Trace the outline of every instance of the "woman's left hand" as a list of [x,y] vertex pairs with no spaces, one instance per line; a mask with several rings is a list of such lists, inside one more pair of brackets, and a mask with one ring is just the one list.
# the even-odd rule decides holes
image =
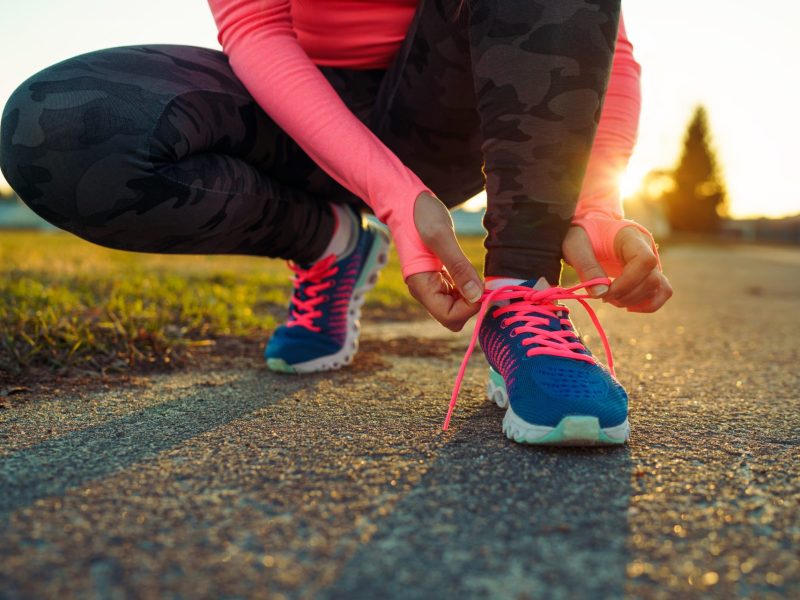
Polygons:
[[[614,239],[614,250],[623,267],[621,274],[614,280],[608,290],[590,290],[592,294],[617,307],[623,307],[632,312],[650,313],[659,309],[673,295],[673,291],[667,279],[659,269],[658,260],[646,235],[635,227],[629,226],[619,230]],[[565,260],[574,267],[582,281],[607,276],[595,256],[590,238],[582,227],[573,226],[569,230],[562,247]]]

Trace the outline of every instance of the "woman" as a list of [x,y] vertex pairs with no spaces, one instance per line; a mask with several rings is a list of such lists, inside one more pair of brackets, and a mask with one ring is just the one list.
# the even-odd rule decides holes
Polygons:
[[[577,337],[558,300],[561,253],[593,284],[593,293],[629,310],[655,311],[671,294],[648,233],[622,216],[607,173],[625,163],[633,145],[638,114],[638,69],[624,40],[618,57],[620,90],[616,108],[605,110],[592,161],[588,161],[614,52],[619,0],[521,2],[517,0],[471,0],[460,7],[447,0],[337,1],[335,9],[321,0],[209,0],[224,52],[187,46],[157,45],[110,48],[71,58],[34,75],[16,90],[3,111],[0,164],[9,183],[32,209],[55,225],[101,245],[137,252],[251,254],[289,259],[296,274],[289,321],[275,332],[264,352],[271,369],[302,373],[347,365],[357,347],[359,307],[385,259],[388,236],[383,228],[362,221],[359,210],[365,201],[392,232],[410,292],[440,322],[454,331],[497,299],[512,301],[487,313],[477,330],[491,367],[492,392],[508,409],[503,427],[510,438],[529,443],[620,443],[628,439],[627,396],[613,376],[595,361]],[[458,245],[447,210],[485,188],[487,192],[486,296],[480,279]],[[589,177],[576,214],[576,207],[587,162]]]

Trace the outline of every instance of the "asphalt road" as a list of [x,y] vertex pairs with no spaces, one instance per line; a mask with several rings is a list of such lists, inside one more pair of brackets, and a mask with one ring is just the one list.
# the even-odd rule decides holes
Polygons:
[[129,387],[69,396],[44,397],[0,410],[0,596],[4,598],[608,598],[799,598],[800,586],[800,250],[678,246],[664,251],[664,263],[677,294],[656,316],[633,315],[607,306],[598,311],[613,343],[619,377],[631,394],[632,441],[621,449],[547,449],[518,446],[500,432],[501,412],[484,398],[485,367],[479,351],[473,359],[450,432],[439,430],[465,341],[431,324],[366,324],[364,349],[353,369],[301,378],[271,374],[255,356],[249,365],[220,372],[199,371],[141,379]]

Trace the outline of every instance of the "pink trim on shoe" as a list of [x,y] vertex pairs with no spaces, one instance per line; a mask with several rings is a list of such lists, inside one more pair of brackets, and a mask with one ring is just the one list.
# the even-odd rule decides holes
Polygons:
[[292,279],[295,290],[299,288],[302,284],[308,282],[312,283],[306,289],[308,300],[301,300],[293,295],[291,301],[294,306],[287,327],[300,326],[315,332],[321,331],[320,327],[314,324],[314,319],[321,317],[323,312],[316,310],[316,306],[325,300],[325,296],[318,294],[331,287],[334,283],[330,278],[338,272],[338,267],[333,265],[338,260],[334,253],[314,263],[310,268],[303,268],[289,260],[288,265],[296,275]]
[[602,284],[610,286],[611,280],[607,278],[595,278],[567,288],[555,287],[539,290],[524,286],[507,285],[485,293],[480,300],[482,305],[477,317],[471,339],[456,378],[447,413],[442,430],[447,430],[453,413],[469,359],[476,343],[482,322],[492,303],[502,301],[516,301],[495,309],[492,316],[496,318],[502,314],[516,313],[515,316],[504,319],[505,324],[522,323],[512,329],[512,334],[526,333],[534,335],[522,341],[523,345],[539,344],[538,348],[532,348],[527,351],[527,356],[542,355],[551,355],[580,360],[596,364],[597,360],[591,356],[576,351],[585,347],[579,342],[570,342],[566,338],[576,336],[575,332],[563,330],[553,331],[536,327],[548,323],[550,318],[559,318],[562,325],[571,324],[568,318],[569,308],[556,303],[560,300],[577,300],[588,313],[601,339],[610,373],[615,376],[612,352],[605,333],[594,311],[585,300],[593,298],[588,294],[576,294],[576,290]]

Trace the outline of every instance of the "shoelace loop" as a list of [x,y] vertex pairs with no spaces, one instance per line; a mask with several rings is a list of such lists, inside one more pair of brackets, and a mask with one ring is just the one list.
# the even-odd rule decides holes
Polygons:
[[[320,327],[314,324],[314,320],[322,316],[323,312],[315,308],[327,298],[319,293],[331,287],[334,283],[331,278],[338,272],[339,268],[334,265],[337,257],[334,253],[314,263],[311,267],[304,268],[290,261],[287,264],[294,273],[292,279],[295,292],[292,297],[291,302],[294,307],[291,312],[291,317],[287,323],[288,327],[300,326],[315,332],[321,331]],[[306,300],[300,299],[296,292],[303,284],[309,284],[305,289]]]
[[523,346],[538,345],[527,350],[527,355],[551,355],[597,363],[593,357],[577,352],[584,347],[574,331],[564,329],[552,331],[538,327],[549,323],[552,318],[557,318],[563,326],[572,323],[568,320],[569,308],[555,303],[560,300],[577,300],[588,313],[601,339],[609,371],[615,376],[612,353],[605,333],[595,313],[586,300],[593,297],[588,293],[578,295],[577,290],[597,285],[611,285],[609,278],[596,278],[567,288],[555,287],[539,290],[524,286],[508,285],[486,292],[480,298],[481,308],[477,316],[471,339],[456,378],[443,428],[447,430],[453,413],[469,359],[474,349],[484,317],[493,302],[510,301],[507,305],[496,308],[493,314],[495,318],[503,314],[510,314],[500,323],[510,327],[517,322],[512,331],[513,335],[531,334],[522,341]]

